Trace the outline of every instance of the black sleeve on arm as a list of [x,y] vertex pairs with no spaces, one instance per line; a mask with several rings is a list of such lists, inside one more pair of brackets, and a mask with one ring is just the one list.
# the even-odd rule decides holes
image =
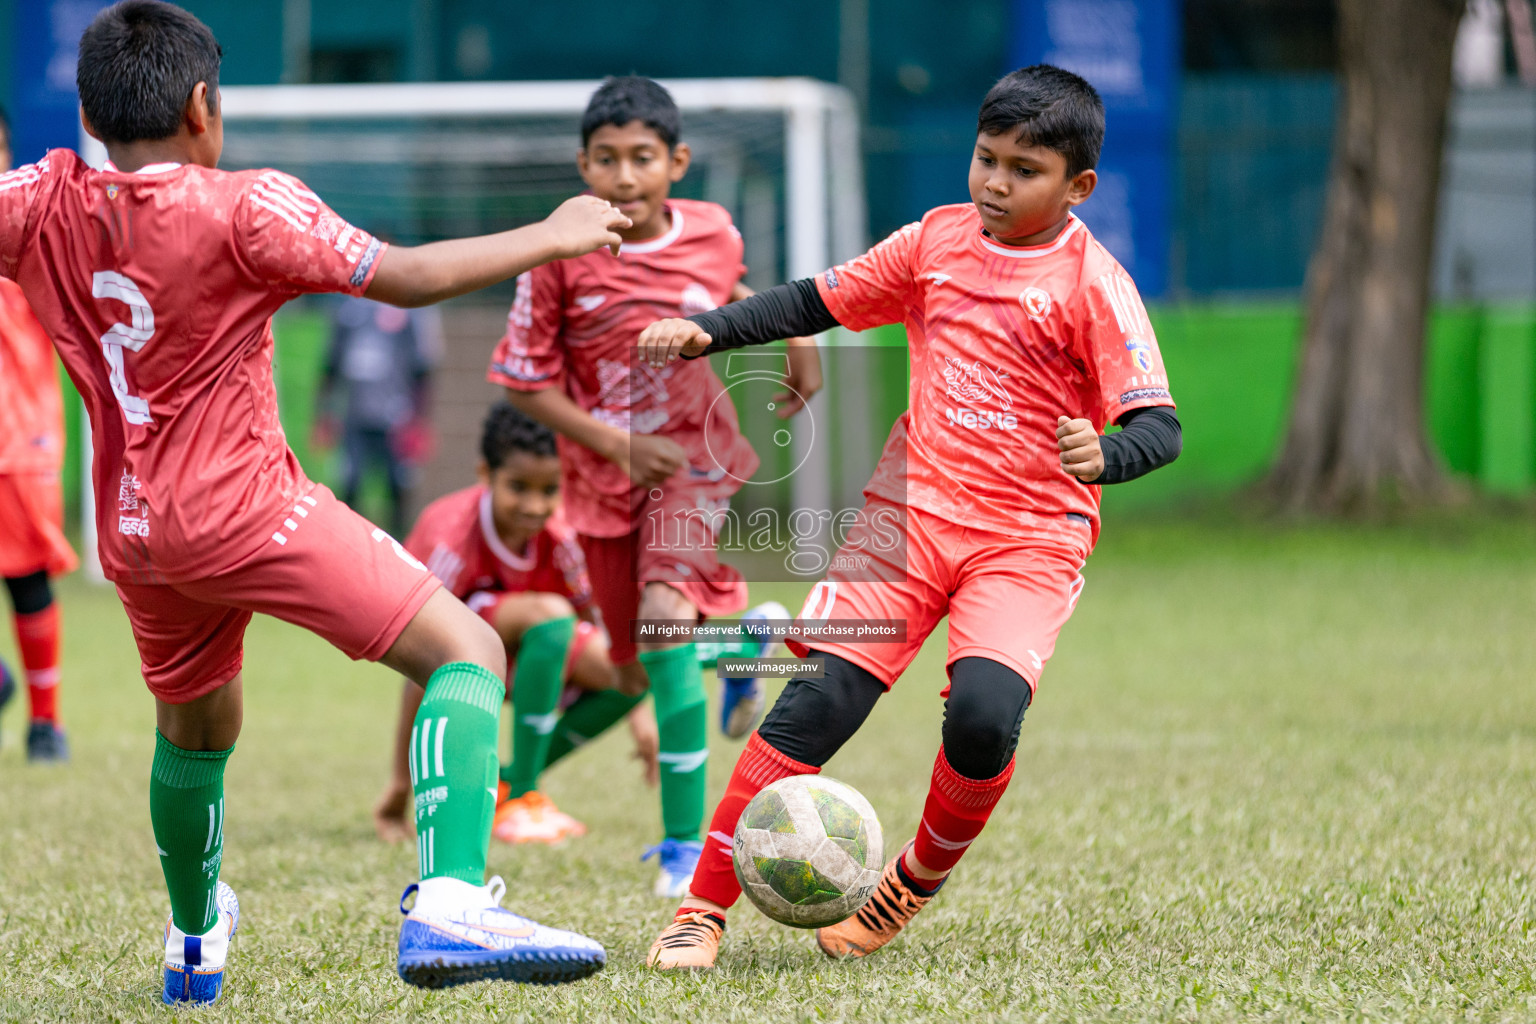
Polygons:
[[786,338],[813,335],[837,326],[837,322],[825,305],[812,279],[804,278],[780,285],[719,308],[686,318],[702,328],[711,336],[712,342],[704,354],[766,343]]
[[1181,424],[1170,407],[1154,406],[1131,410],[1120,417],[1121,431],[1101,438],[1101,445],[1105,466],[1103,473],[1090,483],[1099,484],[1124,483],[1138,478],[1175,460],[1182,450]]

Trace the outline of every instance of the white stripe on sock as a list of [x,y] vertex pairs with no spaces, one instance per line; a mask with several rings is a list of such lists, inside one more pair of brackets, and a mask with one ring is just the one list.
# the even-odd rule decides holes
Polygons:
[[203,853],[206,854],[211,850],[214,840],[216,823],[215,816],[215,804],[208,804],[208,811],[209,820],[208,827],[208,832]]
[[430,777],[430,762],[428,758],[428,747],[432,720],[428,718],[422,722],[422,728],[420,750],[418,758],[418,765],[422,779]]
[[416,752],[416,744],[418,732],[418,727],[413,725],[408,746],[408,761],[412,787],[416,786],[418,782],[418,772]]
[[435,764],[437,775],[441,777],[445,777],[443,758],[444,736],[447,723],[446,716],[438,721],[435,743]]

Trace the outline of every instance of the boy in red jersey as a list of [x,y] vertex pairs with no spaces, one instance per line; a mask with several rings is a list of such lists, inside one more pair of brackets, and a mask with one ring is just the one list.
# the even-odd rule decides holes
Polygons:
[[[634,338],[656,318],[702,312],[744,297],[742,242],[725,209],[712,203],[669,198],[670,187],[688,171],[689,147],[679,142],[680,114],[668,91],[649,78],[610,78],[594,94],[584,115],[578,167],[594,195],[612,202],[632,219],[617,260],[583,259],[536,269],[521,277],[506,331],[493,359],[488,379],[507,388],[510,402],[561,435],[564,508],[581,539],[626,693],[652,689],[660,734],[663,841],[645,855],[659,854],[658,896],[682,895],[699,856],[707,757],[705,696],[695,644],[633,642],[635,623],[733,614],[746,607],[746,584],[739,572],[718,560],[714,518],[759,465],[716,376],[706,362],[654,368],[634,364]],[[781,418],[792,415],[821,385],[819,360],[811,339],[790,338],[787,390],[775,398]],[[745,735],[763,706],[759,682],[727,679],[721,720],[727,735]],[[661,523],[671,536],[658,544],[646,523]]]
[[[1131,480],[1176,458],[1181,434],[1155,339],[1133,282],[1070,211],[1092,194],[1104,127],[1103,103],[1087,81],[1058,68],[1042,64],[1014,72],[994,85],[981,107],[969,181],[972,203],[938,208],[853,261],[722,310],[652,325],[640,338],[640,356],[652,365],[840,323],[854,330],[903,321],[912,351],[911,409],[898,420],[866,492],[865,514],[833,566],[865,562],[872,568],[859,576],[835,571],[809,595],[800,620],[805,627],[826,620],[906,620],[903,642],[851,644],[804,638],[789,645],[802,657],[813,650],[825,660],[825,678],[792,680],[743,753],[711,823],[710,842],[676,919],[654,942],[647,962],[661,969],[713,967],[729,907],[741,893],[731,865],[731,839],[743,808],[761,788],[786,775],[816,772],[856,730],[946,613],[950,619],[943,738],[917,835],[887,865],[874,894],[856,916],[816,933],[821,950],[832,957],[865,956],[894,938],[929,900],[979,833],[1010,780],[1022,718],[1082,587],[1081,569],[1098,535],[1100,485]],[[878,537],[892,523],[903,523],[904,557]],[[1100,436],[1110,422],[1123,426],[1118,434]]]
[[[60,619],[49,578],[72,571],[79,564],[62,531],[63,505],[60,472],[64,455],[63,407],[52,346],[15,283],[0,277],[0,570],[11,600],[16,635],[29,696],[30,718],[26,744],[28,761],[67,761],[69,747],[58,717]],[[0,174],[11,170],[8,120],[0,110]],[[13,697],[16,687],[5,665],[0,664],[0,709]]]
[[604,951],[588,938],[543,927],[499,908],[500,882],[482,886],[495,787],[497,715],[504,691],[505,656],[499,637],[392,540],[305,477],[279,426],[272,373],[271,314],[304,291],[361,294],[398,305],[424,305],[495,283],[542,262],[616,245],[628,218],[592,196],[571,201],[540,224],[508,233],[409,248],[388,247],[339,218],[297,180],[273,170],[224,173],[215,169],[223,145],[217,86],[221,50],[206,26],[185,11],[157,0],[126,0],[99,13],[81,38],[77,74],[82,122],[106,147],[112,162],[99,172],[65,149],[0,178],[0,274],[19,283],[84,398],[92,425],[101,562],[120,593],[156,703],[157,737],[149,794],[152,825],[173,910],[165,932],[164,1001],[213,1001],[219,992],[239,902],[218,878],[223,839],[223,771],[242,723],[242,632],[255,611],[311,629],[353,657],[381,661],[426,686],[418,722],[423,760],[416,795],[421,883],[400,934],[398,971],[410,983],[434,988],[487,978],[548,982],[572,980],[602,968]]
[[[508,842],[555,842],[585,832],[581,824],[558,810],[536,787],[543,769],[626,714],[648,779],[655,783],[657,732],[648,708],[638,708],[641,698],[617,692],[607,636],[599,624],[585,561],[575,533],[559,510],[561,468],[553,433],[504,402],[490,408],[480,441],[479,483],[439,499],[424,509],[404,544],[450,591],[497,629],[512,664],[512,757],[501,769],[502,802],[497,809],[491,835]],[[374,813],[379,836],[391,840],[408,836],[406,811],[414,780],[410,735],[423,690],[407,679],[397,729],[393,777]]]

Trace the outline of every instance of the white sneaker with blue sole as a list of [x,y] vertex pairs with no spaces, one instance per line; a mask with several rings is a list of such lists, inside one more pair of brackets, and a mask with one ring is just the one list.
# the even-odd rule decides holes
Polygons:
[[190,1003],[211,1003],[217,1000],[221,992],[225,966],[230,942],[238,928],[239,904],[236,895],[230,886],[220,880],[212,896],[217,913],[215,925],[203,935],[188,935],[175,927],[173,920],[167,920],[165,932],[164,983],[162,997],[165,1004]]
[[[760,676],[730,677],[722,675],[721,730],[728,738],[739,739],[748,735],[756,726],[762,715],[765,704],[765,686]],[[784,606],[776,602],[766,602],[747,611],[740,619],[744,628],[768,621],[787,621],[793,618]],[[779,657],[784,653],[782,641],[769,635],[758,639],[756,653],[743,654],[742,657],[760,658]]]
[[[499,907],[506,886],[498,876],[482,887],[451,878],[428,878],[405,889],[400,909],[406,916],[399,936],[398,973],[404,981],[422,988],[438,989],[484,980],[500,980],[536,984],[558,984],[580,980],[604,968],[607,953],[598,942],[575,933],[547,927]],[[413,892],[417,898],[410,910],[404,905]]]

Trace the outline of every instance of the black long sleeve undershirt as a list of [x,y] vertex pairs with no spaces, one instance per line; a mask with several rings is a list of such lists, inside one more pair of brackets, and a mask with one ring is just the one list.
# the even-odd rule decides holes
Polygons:
[[[779,285],[732,304],[688,317],[711,336],[711,344],[704,354],[762,344],[785,338],[818,334],[839,324],[819,294],[813,279],[805,278]],[[1136,479],[1177,459],[1182,447],[1181,425],[1171,408],[1152,407],[1133,410],[1120,417],[1121,431],[1100,439],[1106,468],[1093,484],[1117,484]]]
[[1121,431],[1101,437],[1100,444],[1106,467],[1093,484],[1117,484],[1136,479],[1174,461],[1182,450],[1182,427],[1172,409],[1162,405],[1131,410],[1120,417]]

